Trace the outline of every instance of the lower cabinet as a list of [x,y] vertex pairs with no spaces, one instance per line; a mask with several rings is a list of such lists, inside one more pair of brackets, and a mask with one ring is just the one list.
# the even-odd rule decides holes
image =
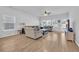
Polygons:
[[74,39],[75,35],[74,32],[66,32],[66,39],[69,40],[74,41],[75,37]]

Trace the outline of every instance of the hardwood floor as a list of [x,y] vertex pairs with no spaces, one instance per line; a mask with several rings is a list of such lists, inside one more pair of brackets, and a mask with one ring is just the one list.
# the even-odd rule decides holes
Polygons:
[[53,32],[49,32],[49,33],[41,38],[37,39],[39,40],[34,40],[29,38],[24,35],[18,35],[9,37],[3,38],[0,39],[0,51],[3,52],[78,52],[79,50],[79,49],[74,42],[70,41],[67,41],[65,35],[65,33]]

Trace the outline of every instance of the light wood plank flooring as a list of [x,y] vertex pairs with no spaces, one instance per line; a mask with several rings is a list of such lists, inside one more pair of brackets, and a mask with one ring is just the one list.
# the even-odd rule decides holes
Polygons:
[[39,40],[34,40],[29,38],[24,35],[20,35],[12,36],[4,38],[1,38],[0,41],[0,51],[3,52],[78,52],[79,50],[79,49],[74,42],[71,41],[67,41],[65,35],[65,33],[59,32],[61,33],[57,32],[49,32],[49,33],[41,38],[37,39]]

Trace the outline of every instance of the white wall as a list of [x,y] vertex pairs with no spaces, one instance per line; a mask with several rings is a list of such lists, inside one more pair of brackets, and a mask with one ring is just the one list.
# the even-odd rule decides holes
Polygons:
[[75,40],[78,46],[79,46],[79,7],[75,7],[71,12],[71,16],[73,17],[70,18],[74,19],[74,24],[73,22],[75,34],[76,36],[75,35]]
[[64,12],[66,13],[62,13],[55,15],[45,16],[41,16],[40,19],[43,20],[49,20],[52,19],[50,20],[56,19],[57,20],[68,19],[69,17],[68,13],[69,14],[68,12]]
[[[10,36],[11,35],[15,35],[17,30],[20,28],[20,23],[25,23],[27,27],[28,26],[31,25],[29,26],[35,25],[39,25],[39,23],[37,19],[39,19],[34,16],[28,14],[15,9],[13,9],[5,7],[0,7],[0,38],[3,37]],[[16,18],[16,26],[15,30],[10,30],[12,31],[8,30],[10,31],[5,31],[1,28],[3,27],[2,20],[3,22],[2,16],[4,15],[8,15],[17,17]]]

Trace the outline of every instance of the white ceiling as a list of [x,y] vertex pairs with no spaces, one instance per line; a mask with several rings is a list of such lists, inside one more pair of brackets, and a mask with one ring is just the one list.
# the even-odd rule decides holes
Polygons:
[[42,16],[43,15],[45,10],[47,10],[47,11],[51,12],[52,15],[54,15],[62,13],[64,13],[68,12],[64,10],[69,9],[73,7],[63,6],[11,6],[13,7],[9,7],[12,8],[22,11],[26,13],[28,13],[35,16]]

